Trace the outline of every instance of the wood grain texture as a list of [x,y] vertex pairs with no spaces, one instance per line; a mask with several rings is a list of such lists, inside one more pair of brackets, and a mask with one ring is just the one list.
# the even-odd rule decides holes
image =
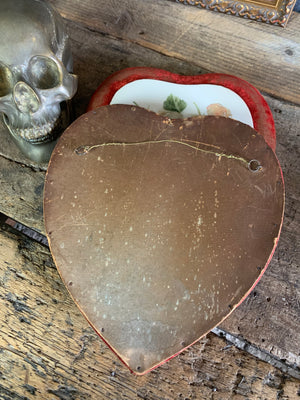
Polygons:
[[34,164],[24,158],[11,140],[3,123],[0,120],[0,141],[1,145],[0,156],[0,169],[1,199],[0,212],[17,219],[24,224],[33,228],[39,231],[43,231],[43,219],[42,198],[44,183],[45,169]]
[[[53,399],[171,399],[238,399],[296,399],[299,395],[299,382],[211,334],[183,354],[159,369],[142,378],[132,376],[98,338],[85,321],[66,291],[54,267],[49,251],[44,247],[6,230],[0,232],[0,400]],[[299,84],[300,52],[300,14],[293,14],[286,30],[161,0],[155,2],[128,0],[122,2],[50,0],[68,21],[71,36],[76,72],[79,76],[79,90],[74,100],[75,116],[83,113],[92,93],[109,74],[123,68],[133,66],[151,66],[189,75],[207,72],[227,72],[246,79],[263,91],[273,96],[300,104]],[[286,216],[278,249],[266,273],[252,294],[222,326],[243,342],[271,353],[275,357],[286,359],[286,364],[294,367],[294,376],[300,373],[295,364],[299,364],[299,245],[297,240],[299,228],[299,152],[300,108],[265,95],[274,114],[278,138],[277,154],[283,167],[287,190]],[[38,165],[26,160],[13,145],[0,122],[0,210],[34,229],[44,232],[42,213],[42,195],[45,165]]]
[[[247,80],[259,89],[277,97],[300,104],[299,84],[300,80],[300,15],[294,12],[291,17],[289,23],[285,29],[209,11],[164,0],[151,1],[147,0],[106,1],[50,0],[63,17],[81,24],[104,35],[110,35],[128,42],[136,43],[160,53],[186,61],[196,66],[215,72],[232,74]],[[148,65],[145,59],[144,66]]]
[[16,235],[9,229],[3,229],[0,233],[0,377],[0,399],[56,399],[67,400],[102,399],[130,399],[143,398],[148,400],[203,399],[270,399],[281,398],[287,400],[296,398],[299,382],[267,364],[228,344],[222,339],[210,334],[190,349],[156,370],[143,377],[133,376],[118,360],[96,335],[88,325],[69,296],[52,262],[50,253],[45,247]]
[[[223,328],[233,333],[280,358],[285,358],[289,364],[299,363],[299,244],[297,239],[299,230],[299,185],[300,181],[298,164],[299,153],[300,107],[278,100],[266,95],[265,97],[273,113],[277,132],[277,153],[283,169],[286,186],[286,211],[283,229],[278,248],[270,265],[256,290],[256,296],[253,294],[226,322]],[[74,100],[75,115],[78,116],[83,113],[94,90],[109,74],[125,67],[145,65],[163,68],[186,75],[204,72],[198,66],[185,61],[171,58],[128,41],[122,41],[93,32],[70,21],[68,24],[71,37],[75,64],[75,71],[79,76],[79,90]],[[44,232],[42,213],[42,188],[45,166],[33,164],[22,156],[9,140],[4,129],[0,125],[0,211],[37,230]],[[283,29],[268,27],[283,32]],[[2,255],[1,262],[5,260]]]

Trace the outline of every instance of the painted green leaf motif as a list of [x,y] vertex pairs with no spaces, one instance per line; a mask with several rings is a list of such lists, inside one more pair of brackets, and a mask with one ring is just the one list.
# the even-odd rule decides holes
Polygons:
[[175,111],[180,113],[186,108],[187,104],[184,100],[170,94],[164,102],[163,104],[163,108],[166,110],[171,111]]

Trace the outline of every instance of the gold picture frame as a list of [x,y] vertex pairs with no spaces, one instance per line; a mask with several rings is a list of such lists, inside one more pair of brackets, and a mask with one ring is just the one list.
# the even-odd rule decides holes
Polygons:
[[278,26],[285,27],[293,10],[296,0],[257,0],[259,1],[251,0],[244,1],[232,0],[175,0],[178,2],[185,4],[197,6],[206,9],[246,18],[260,22],[263,22]]

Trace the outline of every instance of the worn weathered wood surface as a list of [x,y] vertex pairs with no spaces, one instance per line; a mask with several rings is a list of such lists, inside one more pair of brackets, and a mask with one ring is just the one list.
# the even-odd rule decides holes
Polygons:
[[226,400],[233,399],[296,399],[300,382],[269,365],[230,345],[223,339],[211,334],[182,354],[156,370],[143,377],[136,377],[129,372],[91,329],[74,304],[62,283],[51,258],[49,251],[43,246],[17,235],[8,228],[0,230],[0,399],[30,400],[39,399],[83,400],[88,399],[133,399],[140,398],[149,400],[202,399]]
[[65,18],[84,25],[93,31],[97,31],[103,35],[109,35],[131,43],[136,43],[166,55],[187,61],[194,65],[211,71],[231,74],[244,78],[261,90],[280,98],[295,102],[300,103],[299,83],[300,79],[300,14],[294,12],[285,29],[265,24],[184,5],[164,0],[151,1],[147,0],[106,1],[50,0]]
[[[266,25],[190,7],[164,0],[152,1],[127,0],[122,2],[51,0],[66,19],[72,42],[75,72],[79,77],[79,89],[73,103],[76,117],[83,113],[93,92],[108,75],[125,67],[150,66],[188,75],[210,72],[230,73],[246,79],[262,90],[274,116],[277,132],[277,154],[282,166],[286,185],[286,210],[283,229],[278,248],[264,276],[251,295],[220,327],[236,342],[257,356],[279,366],[279,370],[226,343],[223,339],[211,334],[183,354],[145,377],[137,378],[129,374],[91,330],[68,295],[55,269],[48,249],[5,229],[0,232],[0,399],[107,399],[134,398],[157,399],[296,399],[299,395],[299,384],[293,377],[299,377],[300,353],[299,320],[300,285],[299,278],[299,216],[300,180],[298,164],[299,156],[300,108],[296,104],[300,104],[300,14],[293,15],[286,29]],[[46,166],[27,161],[13,144],[0,121],[0,211],[30,227],[43,233],[42,196]]]
[[[283,169],[287,192],[286,212],[283,230],[277,251],[264,277],[250,297],[221,327],[247,340],[277,357],[286,359],[289,364],[299,364],[299,286],[299,246],[297,240],[299,228],[299,217],[297,213],[299,206],[299,169],[297,168],[299,156],[300,107],[277,100],[269,96],[264,95],[274,115],[278,138],[277,153]],[[102,36],[70,22],[69,27],[74,56],[75,71],[79,76],[79,90],[74,100],[75,116],[83,113],[94,90],[110,73],[129,66],[146,65],[168,69],[174,72],[185,74],[197,74],[204,71],[194,65],[168,57],[130,42],[120,41],[113,38]],[[46,165],[38,165],[25,159],[14,146],[0,122],[0,179],[1,183],[0,204],[0,211],[30,227],[43,232],[42,199],[44,176]]]

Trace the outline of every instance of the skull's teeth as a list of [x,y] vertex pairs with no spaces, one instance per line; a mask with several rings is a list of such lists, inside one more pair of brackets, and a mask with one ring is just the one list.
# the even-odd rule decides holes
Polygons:
[[16,128],[14,129],[15,133],[21,137],[26,140],[33,141],[40,141],[51,132],[54,126],[56,121],[54,120],[52,121],[47,123],[41,126],[34,126],[30,128],[26,128],[22,129],[20,128]]

